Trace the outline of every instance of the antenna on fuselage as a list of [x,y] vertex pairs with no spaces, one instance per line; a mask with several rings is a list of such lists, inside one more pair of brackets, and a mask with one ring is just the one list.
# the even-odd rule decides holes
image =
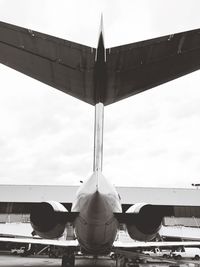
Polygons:
[[101,92],[105,90],[106,83],[105,74],[105,64],[106,60],[104,43],[103,22],[103,16],[101,13],[100,29],[99,33],[97,49],[96,48],[95,64],[95,68],[94,72],[95,72],[94,78],[95,90],[94,90],[96,102],[95,107],[95,113],[94,134],[94,154],[93,171],[95,172],[102,171],[103,155],[103,135],[104,113],[104,108],[103,99],[101,99],[101,95],[99,94],[100,90]]

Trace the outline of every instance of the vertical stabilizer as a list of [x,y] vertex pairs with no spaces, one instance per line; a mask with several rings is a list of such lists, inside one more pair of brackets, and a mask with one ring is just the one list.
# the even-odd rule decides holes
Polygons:
[[95,106],[95,113],[94,136],[94,155],[93,170],[96,174],[97,180],[96,188],[98,189],[98,183],[99,175],[102,171],[103,153],[103,135],[104,113],[104,106],[103,101],[104,97],[104,93],[106,86],[106,51],[104,45],[103,21],[103,15],[101,15],[100,28],[99,32],[98,45],[96,51],[95,63],[94,72],[94,92],[96,105]]
[[104,42],[104,34],[103,19],[103,14],[101,14],[100,26],[99,31],[98,42],[97,46],[96,55],[95,59],[96,61],[104,59],[103,60],[105,63],[106,59],[105,47]]
[[103,19],[103,13],[101,13],[100,27],[99,34],[99,38],[102,34],[103,45],[104,43],[104,32]]
[[94,135],[94,156],[93,171],[96,172],[101,172],[102,170],[103,152],[103,131],[104,113],[104,105],[101,103],[99,103],[95,105],[95,116]]

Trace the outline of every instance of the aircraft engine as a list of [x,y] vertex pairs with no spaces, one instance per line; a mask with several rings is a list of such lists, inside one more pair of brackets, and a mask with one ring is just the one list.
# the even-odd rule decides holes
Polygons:
[[126,224],[128,232],[131,238],[136,240],[143,241],[149,241],[153,239],[156,235],[159,230],[160,229],[163,216],[163,211],[162,213],[161,207],[142,203],[137,203],[129,208],[126,212],[128,216],[127,215],[127,220]]
[[30,219],[33,230],[34,228],[35,234],[36,234],[43,238],[49,238],[47,239],[57,238],[61,237],[65,230],[66,218],[65,214],[68,212],[66,208],[61,204],[58,202],[52,201],[48,201],[50,202],[43,202],[33,207],[30,214]]

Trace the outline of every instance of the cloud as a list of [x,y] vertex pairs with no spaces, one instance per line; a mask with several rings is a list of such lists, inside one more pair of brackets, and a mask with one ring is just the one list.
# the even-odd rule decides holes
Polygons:
[[117,140],[115,146],[118,148],[122,147],[126,148],[118,154],[114,154],[106,160],[105,171],[106,176],[113,177],[112,181],[116,184],[125,184],[135,186],[167,186],[190,187],[190,185],[199,175],[197,168],[199,164],[200,149],[199,142],[200,128],[198,122],[200,109],[198,103],[199,93],[198,86],[200,79],[198,70],[197,72],[153,89],[141,94],[122,101],[110,107],[110,116],[117,113],[120,109],[120,115],[119,126],[116,131],[112,132],[113,140],[113,144]]
[[[105,108],[104,161],[104,174],[114,183],[120,185],[143,186],[170,186],[189,187],[191,182],[199,176],[199,164],[200,152],[199,138],[200,134],[199,119],[200,112],[199,103],[199,92],[200,76],[198,71],[189,75],[121,101]],[[90,175],[92,171],[93,143],[93,127],[94,107],[84,103],[54,89],[6,67],[0,65],[1,92],[0,103],[0,173],[1,183],[50,184],[73,184]],[[96,46],[101,10],[104,14],[106,43],[108,47],[166,34],[199,26],[199,2],[195,0],[189,1],[170,1],[165,5],[159,0],[147,1],[141,0],[109,1],[66,1],[36,0],[32,1],[22,0],[16,1],[0,0],[0,20],[16,24],[92,46]]]

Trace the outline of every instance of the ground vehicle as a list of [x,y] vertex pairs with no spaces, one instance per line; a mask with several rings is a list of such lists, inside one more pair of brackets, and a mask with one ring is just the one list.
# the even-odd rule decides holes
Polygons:
[[111,252],[110,255],[111,259],[115,260],[117,256],[116,255],[114,252]]
[[172,253],[172,257],[175,259],[187,258],[191,258],[197,260],[199,260],[200,258],[200,249],[198,248],[192,248],[186,247],[184,248],[185,247],[181,248],[177,251],[175,251]]
[[162,250],[158,248],[155,248],[149,251],[144,251],[143,253],[146,255],[153,256],[157,256],[165,258],[169,258],[171,254],[171,251],[169,250]]
[[21,247],[19,248],[11,249],[11,254],[16,255],[20,255],[24,254],[25,250],[25,247]]

